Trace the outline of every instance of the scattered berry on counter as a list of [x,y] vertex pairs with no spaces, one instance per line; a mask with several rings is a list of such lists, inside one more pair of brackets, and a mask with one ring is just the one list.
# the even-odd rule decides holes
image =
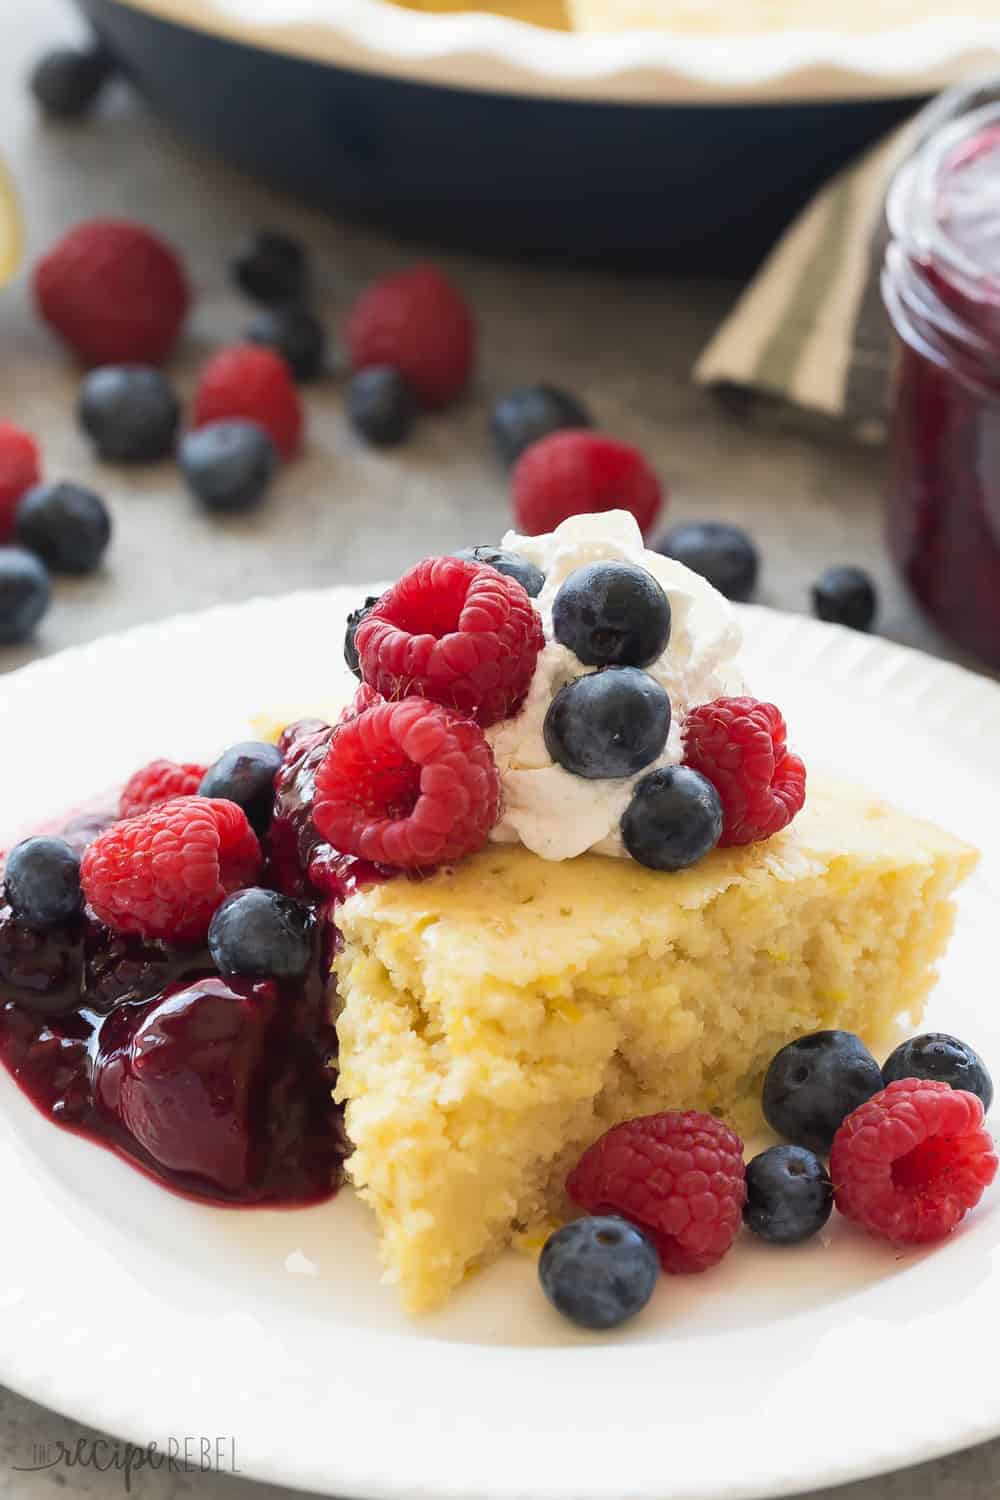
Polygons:
[[779,710],[773,705],[746,697],[718,699],[690,710],[683,728],[684,763],[704,775],[718,790],[724,813],[724,827],[720,847],[731,847],[765,840],[784,829],[800,811],[805,801],[806,769],[801,759],[787,750],[787,727]]
[[253,300],[265,304],[293,304],[299,302],[306,291],[308,270],[306,252],[299,242],[280,232],[262,228],[251,235],[237,251],[231,263],[231,272],[234,283]]
[[529,446],[557,431],[568,429],[585,429],[594,426],[588,409],[573,395],[556,387],[541,383],[518,386],[496,401],[491,418],[490,428],[499,457],[506,467],[512,467]]
[[356,631],[362,620],[365,619],[379,601],[379,596],[367,596],[363,604],[348,614],[345,634],[344,653],[345,662],[352,673],[360,680],[362,675],[356,644]]
[[275,745],[260,741],[247,741],[230,747],[205,773],[200,788],[201,797],[231,801],[242,808],[255,832],[262,836],[270,824],[273,811],[274,779],[282,763],[281,753]]
[[305,308],[293,306],[277,306],[260,309],[247,329],[247,338],[252,343],[273,349],[285,359],[297,380],[303,382],[316,379],[323,371],[326,359],[326,334],[323,325],[317,316]]
[[478,724],[424,698],[409,697],[397,702],[376,704],[339,726],[316,773],[313,817],[320,834],[340,852],[399,869],[426,868],[453,862],[482,848],[499,815],[499,777],[489,744]]
[[748,534],[737,526],[714,522],[695,522],[677,526],[666,533],[656,544],[656,550],[686,566],[704,578],[730,600],[736,602],[748,602],[755,593],[760,563],[758,551]]
[[15,518],[14,539],[18,544],[35,553],[54,571],[75,574],[85,574],[97,568],[110,542],[112,530],[111,518],[104,502],[93,490],[71,482],[35,484],[19,501]]
[[101,459],[113,462],[154,462],[172,454],[180,417],[179,403],[169,380],[157,369],[139,365],[107,365],[92,370],[82,382],[78,404],[80,426],[93,442]]
[[187,796],[155,806],[138,816],[115,823],[95,839],[84,852],[81,862],[81,882],[84,896],[100,921],[114,931],[178,942],[194,942],[204,939],[214,912],[229,893],[255,883],[262,867],[261,848],[242,808],[230,801]]
[[303,977],[310,966],[318,936],[318,923],[312,907],[268,889],[252,887],[229,896],[216,910],[208,931],[209,952],[221,975],[257,978],[291,979]]
[[82,117],[96,101],[114,66],[107,52],[98,44],[86,47],[63,46],[49,50],[38,59],[30,73],[29,84],[38,105],[48,117],[59,121]]
[[453,556],[470,561],[487,565],[520,583],[530,597],[537,597],[541,592],[545,582],[545,576],[539,568],[520,555],[487,545],[456,550]]
[[373,366],[392,366],[403,376],[419,403],[429,409],[445,407],[458,398],[469,382],[476,358],[476,326],[472,312],[460,291],[434,266],[420,265],[377,281],[360,295],[348,316],[343,335],[354,372]]
[[869,575],[862,569],[849,565],[839,565],[827,569],[812,586],[812,599],[814,612],[819,619],[844,625],[859,631],[869,631],[874,624],[878,606],[876,589]]
[[882,1076],[886,1085],[906,1078],[937,1080],[974,1094],[981,1100],[985,1113],[992,1107],[994,1091],[991,1075],[982,1059],[974,1049],[954,1036],[943,1033],[928,1033],[909,1040],[897,1047],[882,1066]]
[[755,1234],[769,1243],[780,1245],[798,1244],[816,1235],[828,1223],[833,1207],[833,1188],[829,1175],[819,1158],[811,1151],[797,1145],[777,1145],[752,1158],[746,1169],[747,1199],[743,1212],[744,1223]]
[[588,779],[627,778],[649,765],[660,755],[667,741],[671,720],[671,704],[666,691],[648,674],[633,667],[612,667],[576,678],[560,690],[553,699],[546,714],[543,727],[545,746],[552,760],[572,774]]
[[977,1203],[996,1176],[998,1162],[993,1139],[983,1125],[983,1106],[979,1097],[936,1080],[899,1079],[855,1110],[837,1132],[830,1154],[830,1171],[839,1211],[873,1235],[901,1246],[935,1242],[947,1236]]
[[51,585],[48,570],[38,557],[20,547],[0,547],[0,645],[12,644],[24,641],[30,635],[46,612],[51,601]]
[[515,521],[520,531],[529,535],[547,534],[572,515],[623,509],[631,512],[645,534],[654,524],[663,504],[663,492],[658,478],[638,449],[603,434],[577,430],[557,432],[528,448],[515,465],[511,480]]
[[553,605],[552,622],[554,638],[586,665],[601,667],[611,665],[645,667],[657,659],[668,645],[671,628],[671,608],[663,588],[647,570],[624,562],[600,561],[574,570],[560,587]]
[[620,1326],[640,1312],[649,1302],[659,1277],[660,1267],[656,1248],[646,1234],[625,1219],[610,1215],[579,1218],[556,1231],[547,1240],[538,1263],[539,1279],[545,1295],[556,1310],[579,1327],[602,1332]]
[[656,769],[639,782],[621,821],[622,839],[629,854],[640,864],[657,870],[676,871],[690,867],[718,845],[723,825],[722,805],[715,787],[697,772],[681,766]]
[[372,365],[356,372],[349,381],[347,401],[349,418],[355,430],[368,442],[376,446],[394,446],[404,441],[412,430],[417,413],[412,391],[399,371],[389,365]]
[[12,423],[0,420],[0,542],[8,540],[12,532],[17,505],[21,496],[40,479],[40,457],[36,442],[29,433]]
[[80,858],[61,837],[30,837],[17,844],[7,856],[4,872],[4,893],[14,915],[29,928],[42,930],[71,921],[81,911]]
[[303,413],[298,393],[288,364],[273,350],[247,344],[225,349],[211,358],[203,368],[194,401],[193,425],[197,428],[226,419],[237,418],[257,423],[268,432],[283,458],[291,458],[300,446],[303,426]]
[[428,559],[412,568],[385,594],[355,629],[355,642],[364,680],[389,700],[408,694],[421,695],[459,712],[472,715],[485,728],[515,713],[527,694],[544,638],[541,620],[521,585],[491,568],[451,557]]
[[567,1191],[572,1201],[589,1213],[617,1213],[639,1226],[656,1246],[663,1268],[673,1274],[701,1272],[718,1264],[731,1247],[739,1230],[746,1191],[742,1141],[725,1125],[709,1114],[690,1111],[662,1113],[641,1117],[612,1128],[586,1151],[567,1179]]
[[822,1154],[828,1153],[834,1137],[844,1120],[884,1087],[878,1064],[859,1037],[843,1030],[824,1030],[800,1038],[784,1046],[773,1059],[764,1078],[762,1110],[771,1128],[791,1142]]
[[192,492],[208,510],[218,513],[245,512],[257,506],[266,494],[278,465],[278,455],[268,432],[256,422],[242,419],[222,419],[194,429],[183,436],[178,447],[178,465]]
[[196,795],[207,770],[205,766],[193,763],[178,763],[165,759],[157,759],[137,770],[126,783],[120,795],[118,811],[121,818],[133,817],[159,804],[178,798]]
[[77,225],[37,263],[34,273],[34,292],[42,316],[77,357],[87,366],[125,364],[161,365],[168,356],[180,334],[189,306],[189,291],[183,267],[175,252],[148,228],[128,221],[95,219]]

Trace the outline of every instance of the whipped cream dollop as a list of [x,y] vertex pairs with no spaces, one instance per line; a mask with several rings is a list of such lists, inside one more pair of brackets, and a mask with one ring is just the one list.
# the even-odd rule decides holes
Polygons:
[[[546,860],[561,861],[588,852],[627,858],[619,827],[637,782],[656,768],[681,763],[684,720],[691,708],[719,697],[742,694],[746,688],[736,662],[743,635],[730,603],[704,579],[679,563],[645,548],[638,525],[630,513],[618,511],[571,517],[550,534],[530,538],[508,532],[501,546],[530,560],[546,575],[545,587],[534,602],[542,618],[546,644],[540,655],[527,699],[518,714],[487,730],[501,778],[503,807],[501,820],[490,835],[497,842],[519,842]],[[593,670],[553,638],[552,607],[562,584],[576,569],[597,561],[622,561],[647,569],[665,590],[672,610],[672,629],[666,649],[645,670],[669,695],[672,711],[670,734],[661,756],[631,777],[611,780],[582,779],[554,763],[545,745],[544,723],[551,702],[564,685]]]

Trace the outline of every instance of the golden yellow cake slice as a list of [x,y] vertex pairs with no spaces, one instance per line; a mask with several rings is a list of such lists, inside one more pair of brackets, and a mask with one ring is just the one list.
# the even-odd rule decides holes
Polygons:
[[779,1047],[798,1035],[834,1025],[859,1032],[872,1046],[889,1035],[897,1018],[919,1019],[953,923],[952,894],[977,861],[973,850],[929,824],[913,820],[847,784],[813,778],[805,809],[791,828],[764,844],[713,853],[684,873],[663,875],[626,860],[589,855],[550,864],[523,848],[495,846],[422,882],[399,879],[352,896],[339,913],[344,945],[336,964],[339,991],[340,1083],[353,1152],[347,1171],[378,1218],[386,1273],[414,1311],[442,1302],[471,1268],[496,1255],[517,1234],[559,1216],[566,1168],[607,1126],[664,1107],[712,1109],[746,1132],[760,1123],[758,1101],[763,1070]]

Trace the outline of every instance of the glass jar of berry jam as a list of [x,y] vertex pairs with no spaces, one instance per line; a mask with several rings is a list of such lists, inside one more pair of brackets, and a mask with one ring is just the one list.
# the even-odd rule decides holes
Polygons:
[[888,529],[890,549],[914,595],[941,629],[963,648],[1000,667],[1000,103],[964,115],[934,132],[899,170],[890,191],[887,211],[890,236],[882,280],[883,297],[895,332],[891,397]]

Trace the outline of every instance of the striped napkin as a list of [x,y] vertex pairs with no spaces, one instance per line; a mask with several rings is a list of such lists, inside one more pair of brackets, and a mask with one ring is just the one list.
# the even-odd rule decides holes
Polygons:
[[782,238],[701,356],[694,370],[695,382],[715,389],[727,402],[777,425],[803,427],[863,443],[879,443],[885,438],[890,332],[878,286],[887,237],[884,215],[884,196],[895,169],[925,138],[947,120],[1000,98],[1000,80],[993,74],[947,91],[824,187]]

